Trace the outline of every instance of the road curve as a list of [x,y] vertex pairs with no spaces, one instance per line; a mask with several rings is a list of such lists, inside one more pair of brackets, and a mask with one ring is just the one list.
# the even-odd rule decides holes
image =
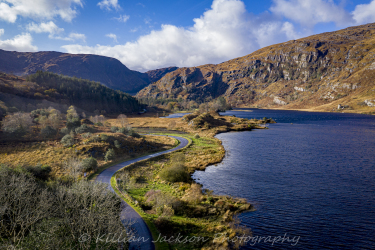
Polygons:
[[[139,214],[128,204],[124,201],[122,201],[121,220],[125,227],[131,225],[131,230],[136,239],[142,239],[130,243],[130,249],[153,250],[155,249],[151,233],[147,225]],[[120,163],[113,166],[105,170],[98,175],[95,181],[99,182],[108,183],[111,190],[114,191],[110,183],[111,177],[119,170],[126,166],[136,162],[148,159],[178,150],[183,148],[188,145],[189,141],[185,138],[174,136],[168,136],[174,138],[180,141],[180,144],[176,147],[169,150],[164,151],[152,154],[135,159]]]

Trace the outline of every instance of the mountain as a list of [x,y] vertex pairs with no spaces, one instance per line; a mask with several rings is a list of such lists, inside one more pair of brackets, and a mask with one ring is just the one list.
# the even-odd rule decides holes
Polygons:
[[136,96],[140,98],[150,99],[175,99],[180,98],[202,102],[223,95],[232,106],[239,107],[250,107],[296,109],[306,109],[327,111],[347,109],[356,112],[369,112],[374,111],[375,101],[375,23],[328,32],[263,48],[248,55],[215,65],[210,64],[197,67],[181,68],[167,74],[158,81],[144,88]]
[[168,73],[172,72],[178,69],[178,67],[166,67],[168,68],[164,68],[153,70],[151,70],[144,73],[147,74],[150,83],[151,83],[155,82],[159,80]]
[[136,92],[152,82],[149,78],[148,74],[130,70],[117,59],[97,55],[75,54],[71,54],[56,52],[16,52],[0,50],[0,71],[6,73],[11,73],[19,76],[23,76],[35,73],[39,70],[51,72],[64,75],[86,79],[93,81],[99,82],[111,88],[127,92]]
[[37,109],[53,107],[64,113],[70,105],[74,105],[81,112],[108,114],[115,114],[137,112],[141,109],[141,106],[135,98],[123,92],[109,88],[99,83],[77,78],[68,77],[49,72],[38,71],[36,74],[30,75],[25,79],[21,77],[0,73],[0,118],[7,112],[23,111],[28,112]]

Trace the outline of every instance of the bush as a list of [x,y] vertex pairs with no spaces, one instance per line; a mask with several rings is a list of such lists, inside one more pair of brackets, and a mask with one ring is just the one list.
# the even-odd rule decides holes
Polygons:
[[110,130],[111,130],[112,133],[115,133],[119,131],[119,128],[115,126],[112,126]]
[[82,134],[83,139],[84,138],[87,138],[91,137],[92,134],[89,132]]
[[103,126],[103,123],[101,122],[99,122],[94,124],[97,126]]
[[53,136],[56,135],[57,131],[57,130],[48,125],[49,126],[47,126],[43,128],[42,128],[40,133],[43,137],[48,138]]
[[39,164],[35,166],[28,166],[25,168],[27,172],[31,173],[35,178],[45,181],[47,181],[50,176],[52,169],[50,166],[46,165],[43,165]]
[[107,136],[109,135],[104,134],[100,134],[100,140],[103,141],[107,141],[109,137]]
[[200,138],[199,134],[195,134],[194,137],[195,139],[199,139]]
[[105,155],[105,161],[109,161],[114,159],[115,155],[115,153],[113,149],[108,149],[108,150]]
[[70,133],[70,130],[69,129],[65,127],[66,128],[62,128],[60,131],[60,133],[64,134],[65,135]]
[[97,169],[98,165],[97,160],[95,158],[91,157],[87,158],[82,160],[82,168],[84,172],[93,171],[95,171]]
[[121,149],[121,145],[118,140],[115,140],[114,143],[115,147],[119,149],[120,147]]
[[127,128],[123,127],[120,128],[116,131],[119,133],[121,133],[126,135],[130,132],[129,131]]
[[183,210],[183,205],[181,201],[173,196],[167,193],[164,193],[159,190],[149,190],[145,195],[146,200],[146,204],[153,207],[159,215],[163,216],[168,217],[172,216],[175,212],[179,212]]
[[72,136],[69,134],[66,135],[61,139],[61,143],[66,147],[70,147],[74,145],[74,140],[73,136]]
[[160,173],[159,176],[166,181],[171,182],[184,182],[188,180],[189,179],[189,175],[187,171],[185,166],[181,163],[174,163],[171,167],[163,169]]
[[67,120],[66,127],[70,130],[74,130],[76,128],[81,126],[81,122],[80,122],[79,118],[72,118],[74,119]]
[[89,127],[85,124],[82,124],[81,126],[75,129],[75,131],[77,134],[81,134],[89,131]]

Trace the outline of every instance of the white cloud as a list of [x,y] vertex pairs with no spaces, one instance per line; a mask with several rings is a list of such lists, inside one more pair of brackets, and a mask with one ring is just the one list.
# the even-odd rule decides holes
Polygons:
[[83,40],[81,41],[86,42],[86,38],[85,34],[75,33],[70,33],[69,36],[70,39],[74,41],[77,40]]
[[110,34],[106,34],[106,37],[112,38],[117,44],[118,40],[117,42],[117,36],[115,34],[111,33]]
[[354,23],[354,21],[350,13],[349,13],[342,7],[337,5],[331,0],[273,0],[273,4],[270,9],[274,14],[282,16],[308,27],[312,27],[318,23],[322,23],[333,22],[340,26],[345,25],[349,25]]
[[118,5],[118,0],[103,0],[97,4],[101,9],[111,10],[112,8],[116,10],[122,9],[121,8],[119,4]]
[[276,41],[282,41],[299,38],[292,24],[288,22],[281,22],[271,17],[254,17],[246,12],[244,3],[239,0],[214,0],[210,9],[208,10],[199,18],[194,19],[194,26],[187,28],[178,27],[171,25],[162,25],[160,30],[154,30],[150,34],[140,37],[137,41],[115,46],[109,46],[97,45],[93,47],[77,45],[68,45],[61,47],[70,53],[86,53],[103,55],[113,57],[118,59],[127,66],[135,70],[144,71],[173,65],[180,66],[195,66],[208,63],[217,63],[248,54],[261,47],[272,44]]
[[43,19],[52,19],[57,16],[60,16],[64,20],[70,22],[77,14],[76,6],[80,6],[83,7],[83,0],[53,0],[55,1],[47,0],[0,0],[0,19],[12,23],[16,22],[18,16],[20,16],[38,20]]
[[373,0],[368,4],[363,4],[357,5],[355,9],[352,13],[353,14],[353,18],[356,22],[358,24],[363,24],[368,23],[375,22],[375,0]]
[[53,21],[49,21],[51,22],[45,23],[43,22],[38,25],[33,22],[31,23],[26,27],[28,31],[38,33],[49,33],[50,38],[52,38],[55,34],[59,34],[63,32],[64,32],[64,30],[63,28],[59,28]]
[[[32,45],[32,37],[29,33],[25,33],[23,34],[15,36],[13,39],[4,40],[0,40],[0,49],[8,50],[9,51],[28,52],[33,52],[38,50],[37,46]],[[0,35],[4,34],[4,29],[0,29]]]
[[116,17],[112,18],[120,22],[124,22],[124,23],[128,21],[130,17],[129,15],[121,15],[118,17]]

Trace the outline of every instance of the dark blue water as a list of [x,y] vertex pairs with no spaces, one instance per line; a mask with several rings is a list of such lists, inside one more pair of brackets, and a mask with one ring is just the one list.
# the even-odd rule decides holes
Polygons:
[[[292,111],[254,110],[250,112],[229,111],[223,114],[246,118],[255,118],[272,117],[279,123],[269,125],[269,130],[256,130],[249,132],[235,132],[220,134],[216,137],[223,141],[227,154],[222,163],[209,167],[204,171],[197,171],[192,177],[205,187],[212,190],[216,193],[246,198],[255,205],[256,211],[243,213],[239,217],[243,225],[252,229],[253,237],[243,249],[375,249],[375,116],[332,113],[312,113]],[[279,239],[277,243],[271,244],[275,239]],[[289,236],[289,242],[285,239]]]

